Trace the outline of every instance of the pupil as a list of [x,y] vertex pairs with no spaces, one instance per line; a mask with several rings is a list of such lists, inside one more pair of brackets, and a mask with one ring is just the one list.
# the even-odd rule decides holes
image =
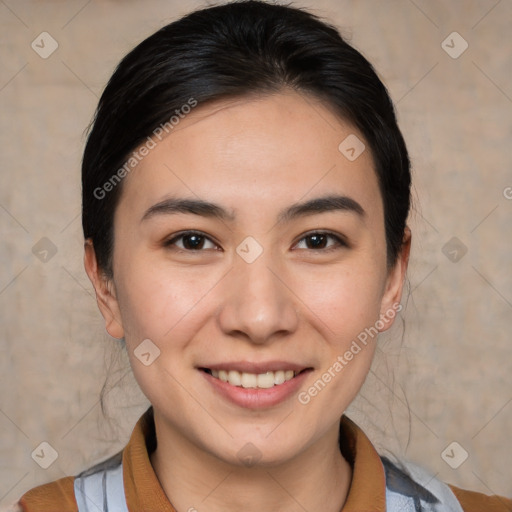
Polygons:
[[196,249],[200,248],[202,240],[202,236],[200,235],[189,235],[184,238],[185,244],[184,244],[187,248]]
[[324,246],[325,242],[326,236],[322,234],[318,234],[320,235],[312,235],[309,237],[312,242],[313,240],[312,244],[314,248],[319,248]]

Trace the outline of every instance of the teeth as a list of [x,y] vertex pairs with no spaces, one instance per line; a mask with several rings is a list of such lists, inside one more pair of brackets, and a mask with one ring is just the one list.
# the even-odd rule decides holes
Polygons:
[[264,374],[259,374],[257,377],[257,387],[267,389],[265,388],[270,388],[274,386],[275,382],[274,383],[275,379],[273,372],[269,372]]
[[247,388],[254,388],[258,387],[258,376],[254,374],[245,373],[241,373],[241,383],[242,387]]
[[239,386],[242,384],[241,376],[239,372],[232,370],[228,372],[226,380],[232,384],[232,385]]
[[255,374],[240,372],[233,370],[228,371],[222,370],[211,370],[212,376],[217,378],[232,385],[247,388],[261,388],[265,389],[273,387],[275,385],[279,385],[293,378],[297,374],[292,370],[281,370],[274,372],[270,371],[262,374]]

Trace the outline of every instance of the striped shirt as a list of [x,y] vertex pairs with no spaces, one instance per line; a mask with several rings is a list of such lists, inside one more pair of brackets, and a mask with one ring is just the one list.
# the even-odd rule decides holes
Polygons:
[[[152,406],[139,419],[125,448],[114,456],[74,477],[68,477],[34,488],[23,495],[13,510],[21,512],[121,512],[176,512],[163,490],[153,469],[149,456],[156,446],[155,430]],[[346,501],[341,512],[406,512],[410,511],[475,512],[512,512],[512,500],[496,495],[492,496],[465,490],[440,482],[423,469],[408,463],[395,463],[380,455],[360,428],[344,415],[340,423],[340,450],[352,467],[352,480]]]

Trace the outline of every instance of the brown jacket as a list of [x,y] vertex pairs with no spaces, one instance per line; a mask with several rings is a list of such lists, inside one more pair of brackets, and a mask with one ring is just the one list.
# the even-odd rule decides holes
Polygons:
[[[139,419],[126,446],[122,452],[123,476],[127,505],[130,512],[176,512],[164,492],[151,465],[147,447],[155,446],[155,430],[151,406]],[[344,415],[341,422],[340,440],[344,443],[339,447],[353,468],[353,476],[346,502],[341,512],[386,512],[386,487],[385,472],[380,456],[362,430]],[[67,477],[30,490],[22,496],[15,510],[22,512],[78,512],[74,494],[74,477]],[[450,486],[465,512],[512,512],[512,500],[495,495],[491,496]]]

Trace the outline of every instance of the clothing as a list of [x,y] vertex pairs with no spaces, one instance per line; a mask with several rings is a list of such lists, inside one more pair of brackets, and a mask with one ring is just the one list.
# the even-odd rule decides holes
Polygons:
[[[352,480],[346,502],[341,512],[483,512],[512,512],[512,500],[497,496],[489,496],[449,486],[432,477],[424,470],[411,464],[406,464],[405,471],[386,458],[380,456],[364,433],[347,417],[343,415],[340,427],[340,450],[353,468]],[[139,419],[126,446],[123,450],[106,461],[91,468],[76,477],[68,477],[34,488],[23,495],[18,503],[22,512],[87,512],[87,503],[90,511],[124,512],[115,503],[115,497],[120,498],[128,512],[176,512],[167,498],[151,465],[149,455],[156,447],[155,431],[152,406]],[[96,504],[90,503],[87,487],[95,479],[99,493]],[[103,490],[113,488],[106,493],[104,500]],[[76,496],[81,505],[79,510]],[[86,498],[82,499],[84,491]]]

